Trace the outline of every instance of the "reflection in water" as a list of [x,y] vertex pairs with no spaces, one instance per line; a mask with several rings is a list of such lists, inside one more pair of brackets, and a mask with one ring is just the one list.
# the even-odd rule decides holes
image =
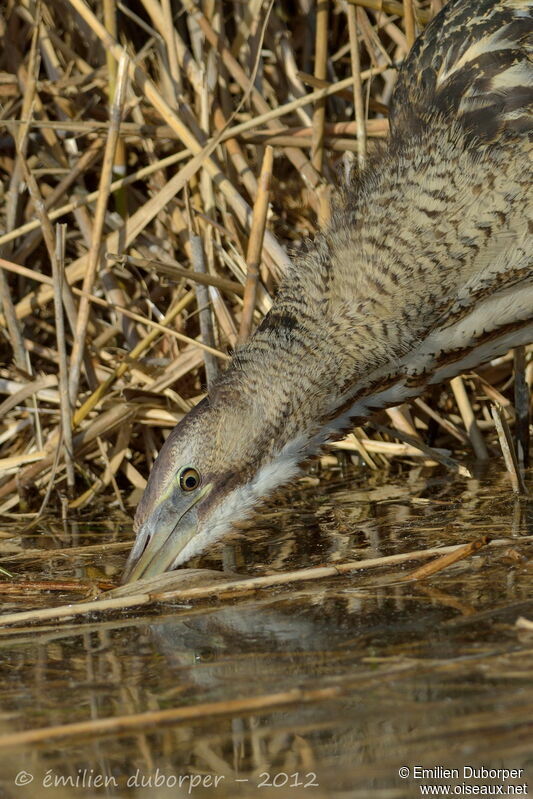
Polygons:
[[[218,605],[215,596],[209,605],[166,604],[139,618],[126,613],[24,630],[3,630],[0,639],[2,711],[0,733],[179,707],[198,708],[192,720],[118,735],[69,738],[30,749],[0,752],[0,795],[31,797],[46,795],[43,779],[69,778],[72,784],[53,789],[53,796],[340,797],[419,797],[421,785],[506,786],[527,783],[532,778],[533,635],[514,625],[518,616],[533,617],[529,557],[532,529],[529,506],[512,499],[505,475],[493,472],[465,482],[413,469],[392,485],[355,477],[332,485],[294,489],[287,510],[274,505],[254,524],[201,564],[256,574],[466,542],[482,534],[513,538],[504,546],[487,549],[428,580],[410,584],[398,581],[413,565],[378,574],[356,573],[317,583],[290,587]],[[124,555],[60,562],[62,577],[93,567],[119,572]],[[24,769],[34,775],[33,783],[16,789],[13,776]],[[490,775],[490,769],[516,769],[517,778]],[[43,577],[43,564],[26,563],[27,573]],[[276,705],[271,699],[290,692],[299,699]],[[108,532],[99,535],[79,534],[82,543],[94,543]],[[432,770],[423,778],[415,779],[417,766]],[[457,769],[457,778],[446,778],[444,769]],[[485,768],[485,772],[463,772],[463,768]],[[411,770],[408,777],[398,775],[403,766]],[[212,703],[208,714],[201,712],[204,703]],[[98,775],[107,787],[93,782]],[[251,697],[257,704],[245,710]]]

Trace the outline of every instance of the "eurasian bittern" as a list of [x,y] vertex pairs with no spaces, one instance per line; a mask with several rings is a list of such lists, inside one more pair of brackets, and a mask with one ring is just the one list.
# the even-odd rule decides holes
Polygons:
[[124,577],[131,580],[172,569],[207,548],[275,488],[297,475],[302,463],[334,437],[375,410],[403,402],[428,387],[533,340],[533,268],[528,247],[533,226],[530,196],[530,134],[533,87],[531,2],[524,0],[452,0],[433,20],[416,43],[401,69],[394,95],[390,142],[348,190],[346,200],[307,254],[297,259],[282,285],[273,306],[247,344],[241,348],[209,394],[173,429],[157,458],[135,518],[137,536]]

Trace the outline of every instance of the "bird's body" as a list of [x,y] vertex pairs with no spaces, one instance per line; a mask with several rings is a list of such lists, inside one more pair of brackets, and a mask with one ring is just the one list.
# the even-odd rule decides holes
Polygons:
[[[413,397],[426,387],[504,353],[509,347],[533,341],[533,270],[531,258],[531,106],[533,88],[531,4],[522,0],[452,0],[423,33],[403,66],[395,92],[390,142],[335,208],[330,226],[294,264],[283,282],[272,309],[209,394],[171,433],[156,463],[136,518],[138,538],[130,559],[130,578],[157,573],[185,561],[222,535],[262,497],[298,473],[301,463],[337,434],[372,411]],[[187,467],[198,475],[198,485],[184,491],[180,470]]]

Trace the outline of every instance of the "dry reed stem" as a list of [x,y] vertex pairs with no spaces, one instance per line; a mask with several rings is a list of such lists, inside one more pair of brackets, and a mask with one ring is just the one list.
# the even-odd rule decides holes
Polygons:
[[[0,749],[6,749],[44,742],[49,742],[77,737],[111,735],[117,736],[130,734],[134,731],[160,727],[166,724],[191,723],[220,718],[272,712],[294,704],[303,705],[341,698],[347,688],[343,685],[334,685],[326,688],[314,689],[293,688],[285,691],[246,698],[199,703],[189,706],[104,718],[23,731],[0,736]],[[403,664],[387,670],[389,675],[397,677],[408,668],[412,671],[412,665]],[[372,675],[367,679],[373,683],[378,680],[378,675]],[[380,673],[379,680],[384,679]]]
[[[223,193],[239,220],[245,225],[249,222],[251,210],[233,185],[221,171],[210,155],[216,144],[208,145],[203,152],[202,146],[176,113],[171,109],[153,83],[142,69],[130,62],[130,74],[132,78],[143,93],[187,147],[196,155],[202,156],[196,167],[201,165],[205,168]],[[94,15],[81,0],[68,0],[95,33],[105,47],[110,49],[116,59],[120,60],[123,50],[99,22]],[[270,253],[278,265],[282,268],[286,261],[286,255],[272,236],[266,239]],[[249,82],[243,72],[244,79],[247,84]],[[215,41],[218,40],[214,31]],[[211,29],[207,22],[207,28]]]
[[0,271],[0,306],[3,310],[5,324],[17,366],[21,369],[27,369],[27,357],[22,335],[19,326],[15,306],[12,299],[10,289],[5,274]]
[[408,405],[402,403],[402,405],[387,409],[386,412],[395,427],[395,428],[416,439],[421,440],[421,438],[415,427]]
[[[193,272],[189,269],[185,269],[176,264],[164,262],[154,259],[136,258],[132,256],[126,256],[109,254],[108,258],[122,265],[130,264],[150,271],[176,278],[185,278],[188,282],[201,284],[205,286],[212,286],[241,297],[244,297],[244,287],[242,284],[214,275]],[[2,262],[0,258],[0,268]]]
[[72,434],[72,408],[68,388],[68,365],[63,308],[63,299],[64,267],[66,240],[66,225],[59,224],[56,229],[56,256],[52,263],[52,269],[54,293],[54,306],[57,346],[59,358],[59,385],[62,435],[64,443],[64,455],[67,477],[67,488],[70,495],[73,491],[75,483],[74,466],[74,456]]
[[454,395],[463,421],[476,457],[480,460],[488,460],[489,456],[486,445],[480,430],[465,387],[463,378],[458,376],[449,381]]
[[[206,38],[210,43],[215,51],[218,52],[225,66],[244,91],[249,92],[252,103],[261,114],[268,115],[270,111],[268,105],[262,96],[253,86],[249,78],[228,49],[220,40],[208,21],[191,0],[184,0],[184,6],[199,25]],[[293,148],[286,148],[286,154],[310,188],[315,188],[319,182],[319,177],[312,165],[304,155]]]
[[[353,573],[385,568],[415,560],[423,560],[437,555],[438,559],[464,549],[465,545],[461,544],[414,551],[379,557],[300,569],[258,577],[210,581],[206,585],[189,588],[160,588],[158,584],[159,578],[152,580],[143,580],[114,589],[111,596],[89,602],[64,605],[56,607],[18,612],[0,615],[0,628],[10,625],[20,625],[68,618],[101,612],[146,606],[150,604],[177,600],[190,602],[216,598],[220,602],[277,586],[296,586],[303,582],[327,579]],[[490,540],[487,546],[496,548],[508,546],[512,538]],[[405,576],[394,574],[387,575],[390,581],[401,581]],[[162,577],[182,579],[183,571]],[[533,540],[533,536],[520,536],[521,543]],[[363,587],[368,588],[368,583]]]
[[525,347],[521,346],[514,350],[514,405],[516,412],[516,435],[518,460],[523,467],[527,468],[529,464],[530,426],[529,389],[526,378],[526,360]]
[[99,190],[91,236],[91,244],[87,258],[87,265],[84,276],[83,285],[83,294],[79,305],[73,346],[70,359],[69,394],[71,405],[75,405],[77,394],[82,360],[85,349],[85,341],[90,311],[90,302],[87,295],[93,292],[93,288],[101,255],[101,246],[105,217],[112,179],[114,162],[119,130],[125,99],[128,64],[128,57],[123,53],[120,60],[117,77],[116,90],[110,112],[110,124],[101,171]]
[[[313,141],[311,137],[288,135],[266,133],[250,134],[245,137],[246,141],[253,144],[268,144],[275,146],[308,149],[313,147]],[[337,152],[359,152],[359,140],[355,140],[332,136],[324,136],[323,141],[323,145],[327,145],[328,149]]]
[[[95,139],[89,146],[86,152],[82,154],[77,162],[44,202],[44,207],[51,221],[61,215],[53,211],[53,207],[69,188],[73,184],[90,168],[101,153],[103,142],[99,139]],[[34,230],[34,235],[27,237],[17,249],[13,256],[18,260],[23,260],[31,254],[39,243],[42,237],[39,220],[37,219],[29,223],[8,233],[2,238],[5,242],[9,242],[27,232]],[[77,206],[72,203],[72,211]],[[95,191],[93,200],[98,195]]]
[[[214,341],[214,331],[207,288],[201,281],[197,281],[194,287],[199,313],[199,322],[202,341],[213,347]],[[191,258],[194,271],[197,277],[207,277],[207,273],[202,238],[194,232],[192,220],[189,224],[189,233],[191,249]],[[218,376],[218,365],[212,353],[204,350],[203,354],[206,376],[206,383],[209,390]]]
[[403,0],[404,12],[404,19],[406,39],[407,49],[410,50],[414,43],[416,37],[415,22],[413,0]]
[[49,560],[57,557],[71,559],[84,556],[91,556],[96,553],[102,554],[103,551],[116,552],[125,552],[133,544],[133,539],[129,541],[113,542],[107,542],[104,544],[94,544],[79,546],[69,546],[64,548],[52,549],[38,549],[27,551],[22,551],[4,557],[2,562],[22,562],[35,560],[36,562]]
[[502,407],[496,403],[491,406],[491,412],[498,435],[507,470],[510,476],[513,491],[517,494],[522,494],[527,496],[528,492],[523,479],[519,465],[512,437]]
[[[19,326],[9,285],[5,275],[0,273],[0,308],[4,311],[7,329],[13,352],[15,363],[20,370],[28,372],[31,376],[33,371],[29,354],[25,349],[21,330]],[[25,163],[24,159],[27,141],[27,128],[23,127],[19,133],[14,135],[17,157],[11,177],[6,214],[6,228],[11,228],[15,226],[16,209],[18,197],[19,185]],[[30,118],[35,100],[36,73],[39,66],[38,44],[39,38],[39,28],[37,23],[32,31],[25,90],[22,105],[22,115]],[[42,432],[37,411],[37,400],[33,396],[32,401],[35,412],[34,425],[36,434],[38,449],[42,450]],[[40,7],[37,12],[40,16]],[[5,254],[3,249],[0,253]]]
[[420,398],[416,398],[413,403],[426,415],[435,421],[445,430],[453,436],[459,441],[464,444],[468,441],[468,437],[466,433],[455,425],[448,419],[441,414],[438,413]]
[[350,46],[350,53],[353,77],[354,110],[357,128],[357,142],[358,164],[360,169],[364,168],[366,162],[367,154],[365,114],[362,85],[357,20],[356,8],[348,3],[347,12]]
[[470,556],[489,544],[491,539],[487,536],[483,536],[473,541],[459,547],[455,551],[441,556],[430,563],[418,568],[409,574],[404,576],[402,580],[406,581],[423,579],[439,572],[451,565]]
[[[158,170],[163,169],[189,157],[189,151],[185,150],[161,160],[141,169],[126,177],[117,180],[112,183],[110,188],[113,193],[120,188],[127,186],[152,174]],[[88,205],[98,198],[99,190],[95,190],[83,196],[56,209],[50,210],[49,219],[54,221],[78,208]],[[0,237],[0,246],[39,228],[41,223],[36,219],[24,224]],[[92,160],[99,152],[101,148],[101,142],[98,147],[96,153],[90,152],[91,158],[84,161],[80,158],[77,169],[72,173],[72,177],[76,177],[78,171],[81,175]],[[49,204],[45,202],[45,208],[49,211]]]
[[[230,128],[221,134],[220,141],[224,142],[237,137],[241,134],[268,122],[289,114],[295,111],[309,102],[315,102],[323,98],[334,95],[353,85],[353,78],[350,77],[298,99],[280,106],[250,120]],[[185,150],[139,170],[132,175],[115,181],[111,185],[111,191],[115,191],[147,176],[159,169],[163,169],[189,156],[189,151]],[[76,208],[94,201],[98,196],[98,190],[50,212],[49,218],[53,221],[70,212]],[[27,223],[0,237],[0,245],[7,243],[39,227],[39,222],[35,220]],[[377,135],[383,135],[387,125],[386,120],[369,120],[367,124],[375,126],[369,130],[375,130]],[[366,80],[385,71],[389,67],[385,66],[375,70],[366,70],[361,73],[361,80]],[[31,312],[27,300],[24,304],[20,303],[17,309],[19,317]],[[84,266],[75,271],[76,279],[80,279],[84,270]],[[69,130],[68,123],[64,123],[64,127]],[[103,126],[99,123],[98,130],[102,130]]]
[[[326,98],[342,92],[353,86],[353,76],[318,89],[304,96],[281,105],[276,108],[263,111],[259,116],[255,116],[249,120],[229,128],[225,135],[229,138],[236,138],[242,133],[274,121],[293,112],[309,103],[315,104]],[[365,69],[361,74],[361,80],[364,81],[383,73],[389,69],[388,64],[376,69]]]
[[[117,378],[124,374],[128,368],[128,363],[123,361],[113,372],[84,403],[75,413],[73,419],[74,426],[78,426],[85,418],[99,403],[109,390]],[[146,350],[150,347],[157,337],[160,327],[164,329],[164,325],[168,325],[192,300],[194,296],[192,291],[190,292],[177,303],[168,311],[163,320],[163,325],[157,325],[157,328],[150,331],[129,354],[129,360],[134,361]]]
[[20,466],[42,460],[47,454],[44,450],[40,450],[27,454],[12,456],[0,459],[0,472],[9,472],[20,467]]
[[169,62],[170,74],[172,78],[175,98],[179,97],[183,89],[180,66],[178,60],[178,51],[175,33],[175,29],[170,0],[162,0],[161,4],[164,20],[163,29],[160,31],[166,40]]
[[18,404],[24,403],[27,398],[35,394],[36,396],[49,402],[59,402],[59,396],[58,392],[45,391],[45,389],[58,385],[57,375],[49,375],[35,380],[34,380],[21,387],[13,381],[2,381],[1,389],[3,393],[11,393],[11,396],[0,405],[0,419]]
[[[405,12],[404,5],[396,0],[346,0],[354,5],[380,12],[381,11],[393,15],[403,17]],[[427,24],[431,18],[428,12],[421,9],[416,9],[416,17],[421,24]]]
[[267,146],[265,150],[258,185],[257,195],[253,210],[253,216],[246,258],[247,272],[241,321],[237,342],[242,345],[250,335],[252,330],[253,315],[256,304],[257,290],[259,279],[259,271],[268,211],[274,153],[272,146]]
[[[325,80],[327,73],[328,41],[328,30],[329,0],[316,0],[316,24],[315,47],[314,76],[319,80]],[[315,103],[313,114],[313,128],[311,162],[319,174],[323,172],[324,151],[325,115],[325,98]]]
[[[181,190],[201,166],[204,156],[203,151],[192,159],[169,180],[164,187],[139,209],[127,222],[125,232],[121,231],[115,232],[109,235],[106,241],[106,248],[110,251],[116,251],[120,242],[125,246],[129,245],[170,200]],[[32,293],[17,304],[17,315],[24,316],[30,314],[35,300],[45,305],[53,296],[53,289],[41,290],[36,298]],[[67,266],[65,273],[70,283],[75,282],[83,278],[87,263],[87,254]],[[209,144],[207,151],[213,146]]]
[[[395,437],[418,450],[425,455],[434,460],[441,463],[451,470],[465,477],[472,477],[470,470],[464,465],[459,463],[442,452],[425,444],[417,438],[414,438],[396,428],[394,431],[372,420],[370,423],[376,430]],[[366,445],[368,448],[368,441]]]
[[66,592],[94,594],[95,590],[108,590],[114,586],[109,581],[101,580],[94,581],[79,579],[66,579],[64,580],[56,579],[54,580],[14,580],[9,583],[0,582],[0,595],[4,595],[23,594],[27,595],[36,594],[49,591],[54,592]]
[[[88,299],[92,303],[101,307],[113,310],[152,329],[156,332],[164,333],[185,343],[190,344],[200,349],[211,353],[221,360],[230,360],[228,355],[199,341],[168,327],[163,319],[160,323],[129,310],[124,307],[111,302],[77,288],[72,288],[72,292],[77,296]],[[53,297],[53,278],[37,273],[25,267],[0,259],[0,269],[27,276],[34,280],[51,287]],[[229,281],[222,281],[223,286],[227,288],[231,285],[231,290],[238,294],[243,294],[243,288]],[[186,272],[185,276],[194,282],[195,276],[186,270],[182,270]],[[220,284],[221,281],[214,278],[214,285]],[[193,295],[188,295],[189,302]],[[129,357],[133,357],[133,349]],[[146,264],[153,263],[145,260]]]

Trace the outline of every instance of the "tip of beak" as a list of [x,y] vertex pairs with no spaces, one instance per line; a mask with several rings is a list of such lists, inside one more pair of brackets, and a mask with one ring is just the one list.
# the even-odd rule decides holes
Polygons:
[[149,539],[147,544],[142,549],[143,539],[138,547],[138,538],[130,554],[121,580],[121,584],[131,583],[142,578],[153,577],[171,569],[174,563],[184,548],[196,534],[196,525],[179,523],[170,533],[163,531],[158,531]]
[[136,565],[141,558],[146,537],[142,535],[142,531],[140,530],[137,535],[137,537],[127,559],[119,584],[124,585],[132,581],[132,575]]
[[122,578],[121,584],[131,583],[143,577],[152,577],[171,569],[185,547],[197,533],[197,519],[194,507],[200,500],[210,492],[213,486],[209,483],[203,487],[187,510],[178,519],[172,519],[171,514],[162,514],[161,509],[163,505],[161,501],[153,508],[149,518],[145,520],[139,530],[133,547],[128,558]]
[[131,554],[127,561],[120,579],[120,585],[125,585],[132,582],[131,576],[133,571],[134,566],[136,561],[132,561]]

